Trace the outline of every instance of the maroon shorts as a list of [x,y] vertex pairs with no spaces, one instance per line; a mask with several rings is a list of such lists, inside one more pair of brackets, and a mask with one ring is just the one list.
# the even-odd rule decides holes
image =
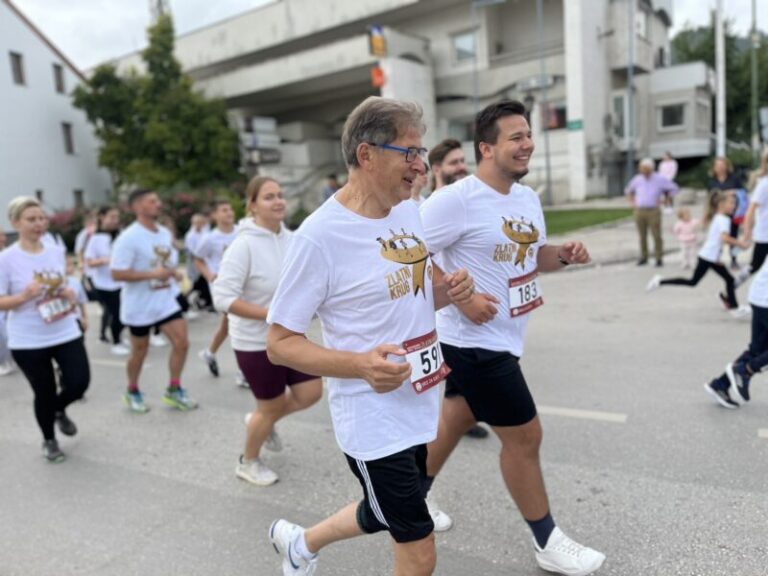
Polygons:
[[235,350],[236,359],[239,367],[250,387],[255,397],[262,400],[270,400],[278,397],[285,392],[286,386],[290,386],[319,378],[282,366],[277,366],[271,363],[267,356],[266,351],[241,351]]

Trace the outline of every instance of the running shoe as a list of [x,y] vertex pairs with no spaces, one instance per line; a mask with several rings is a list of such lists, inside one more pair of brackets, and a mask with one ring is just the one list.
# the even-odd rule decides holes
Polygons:
[[67,436],[75,436],[78,430],[74,422],[70,419],[68,417],[65,412],[57,412],[55,416],[55,420],[61,433]]
[[283,557],[282,564],[283,576],[312,576],[316,571],[318,559],[318,555],[316,555],[310,560],[303,559],[295,550],[295,542],[304,529],[302,527],[282,519],[273,522],[269,531],[269,537],[271,542],[277,553]]
[[110,351],[111,354],[119,356],[126,356],[130,354],[130,348],[123,343],[119,343],[111,346]]
[[213,376],[218,377],[219,375],[219,370],[215,355],[211,353],[208,349],[203,349],[197,354],[207,365],[209,370]]
[[651,292],[657,290],[661,285],[662,276],[658,274],[653,276],[646,286],[646,291]]
[[746,402],[750,400],[749,387],[751,376],[747,370],[745,362],[731,362],[726,367],[725,372],[732,387],[735,392],[734,396],[736,403]]
[[535,556],[538,564],[543,570],[570,576],[585,576],[591,574],[600,568],[605,559],[605,555],[595,550],[577,543],[565,534],[556,526],[550,535],[545,548],[540,548],[534,539]]
[[162,334],[152,334],[150,337],[150,345],[153,347],[162,347],[167,346],[168,342]]
[[733,309],[727,298],[723,293],[719,292],[718,291],[717,295],[720,302],[724,308],[725,310],[729,311]]
[[51,463],[58,463],[63,462],[66,458],[65,454],[60,449],[56,439],[51,439],[49,440],[44,440],[42,445],[44,457]]
[[723,389],[714,385],[714,382],[704,383],[705,390],[715,399],[715,401],[726,409],[735,409],[739,407],[739,405],[731,399],[730,395],[727,389]]
[[6,376],[14,373],[17,369],[15,363],[11,360],[7,360],[9,361],[0,364],[0,376]]
[[737,319],[745,319],[751,317],[751,308],[748,306],[740,306],[737,308],[732,309],[728,312],[732,315],[731,316]]
[[176,388],[167,388],[165,393],[162,398],[163,403],[181,411],[187,411],[196,409],[198,407],[198,403],[189,397],[184,389],[180,387]]
[[435,532],[442,532],[447,531],[452,527],[453,523],[452,518],[441,510],[440,509],[437,503],[431,495],[431,491],[427,493],[426,502],[428,510],[433,522]]
[[145,404],[142,392],[137,391],[135,392],[126,392],[123,396],[124,403],[128,406],[131,411],[134,412],[143,414],[149,411],[149,407]]
[[473,425],[464,435],[471,438],[478,439],[482,439],[487,438],[489,434],[487,429],[482,426],[478,424]]
[[242,372],[238,370],[238,371],[235,377],[235,382],[237,386],[241,388],[247,389],[251,388],[248,382],[245,378]]
[[241,455],[235,471],[237,477],[258,486],[268,486],[277,482],[279,478],[277,474],[272,470],[259,458],[251,460],[244,460],[243,456]]
[[190,308],[187,312],[184,313],[184,317],[188,320],[192,321],[198,319],[200,315],[199,312],[196,311]]

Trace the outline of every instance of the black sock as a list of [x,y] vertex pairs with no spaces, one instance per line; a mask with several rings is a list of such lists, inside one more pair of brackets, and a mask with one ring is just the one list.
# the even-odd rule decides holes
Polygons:
[[538,546],[543,549],[545,546],[555,526],[554,520],[549,512],[542,518],[535,521],[526,520],[526,521],[533,533]]
[[422,497],[426,499],[427,494],[431,489],[433,483],[436,477],[426,476],[422,481],[421,485],[421,489]]

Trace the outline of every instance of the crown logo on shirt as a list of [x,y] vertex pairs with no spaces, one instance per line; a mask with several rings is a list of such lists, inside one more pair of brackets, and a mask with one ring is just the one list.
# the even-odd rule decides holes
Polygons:
[[33,277],[35,282],[44,286],[45,288],[45,298],[52,298],[62,285],[64,281],[64,277],[61,273],[54,271],[47,271],[45,270],[41,272],[34,272]]
[[518,245],[518,248],[514,265],[520,264],[523,269],[525,269],[525,260],[526,252],[530,252],[529,256],[533,257],[533,249],[529,247],[538,241],[539,237],[539,231],[532,222],[526,222],[524,218],[518,219],[507,219],[503,216],[502,230],[507,237]]
[[[376,239],[381,245],[380,255],[388,260],[402,264],[413,265],[413,291],[414,297],[421,290],[424,297],[426,298],[424,282],[427,261],[429,254],[425,243],[412,233],[408,233],[401,227],[401,233],[396,233],[390,228],[391,236],[387,239],[380,237]],[[431,279],[431,266],[429,272]]]

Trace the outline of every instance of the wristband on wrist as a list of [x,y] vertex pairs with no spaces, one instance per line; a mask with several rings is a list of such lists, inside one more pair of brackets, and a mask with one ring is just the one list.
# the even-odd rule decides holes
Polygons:
[[569,262],[562,257],[558,251],[557,257],[558,255],[558,260],[563,266],[567,266],[570,265],[570,262]]

